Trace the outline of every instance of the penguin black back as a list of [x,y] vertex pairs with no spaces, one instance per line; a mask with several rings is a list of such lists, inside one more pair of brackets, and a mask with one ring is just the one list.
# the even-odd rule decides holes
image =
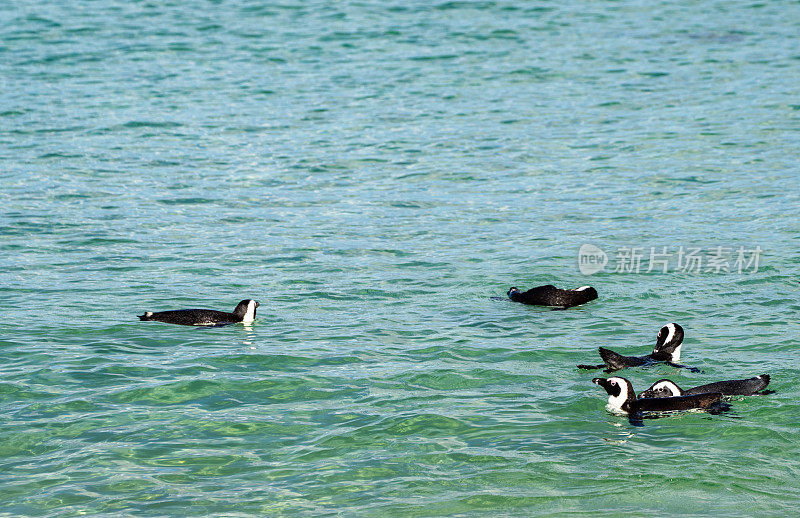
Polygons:
[[158,312],[147,312],[137,317],[143,321],[157,321],[161,322],[181,325],[200,326],[209,326],[222,325],[239,322],[247,323],[251,322],[255,319],[256,309],[259,305],[256,300],[246,299],[239,302],[233,312],[230,313],[207,309],[194,309],[174,310]]
[[512,301],[530,305],[534,305],[553,306],[566,308],[580,305],[595,299],[598,297],[597,291],[591,286],[585,286],[571,290],[559,289],[552,285],[543,285],[523,292],[516,287],[512,287],[508,290],[507,295]]
[[638,399],[631,403],[631,411],[635,414],[645,412],[662,412],[677,411],[697,409],[708,409],[713,405],[721,401],[722,394],[718,392],[708,392],[696,394],[659,398],[650,398]]
[[699,386],[684,390],[670,380],[666,379],[661,379],[656,382],[649,388],[639,394],[639,398],[658,398],[699,394],[710,392],[718,392],[726,396],[732,396],[736,395],[747,396],[758,394],[770,393],[770,391],[764,391],[770,381],[770,375],[763,374],[752,378],[741,380],[729,380],[717,382]]

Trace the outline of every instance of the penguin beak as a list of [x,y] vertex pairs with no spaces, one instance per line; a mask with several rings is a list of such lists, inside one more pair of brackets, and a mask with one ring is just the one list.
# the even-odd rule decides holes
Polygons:
[[257,309],[260,305],[261,304],[257,301],[255,301],[255,306]]

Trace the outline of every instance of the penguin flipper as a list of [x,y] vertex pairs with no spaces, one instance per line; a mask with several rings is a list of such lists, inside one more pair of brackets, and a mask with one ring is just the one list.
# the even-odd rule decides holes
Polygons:
[[222,322],[218,323],[213,323],[211,324],[197,325],[193,327],[202,328],[214,328],[225,327],[230,325],[234,323],[231,322]]
[[720,415],[721,413],[729,411],[731,409],[731,405],[724,401],[717,401],[709,406],[707,410],[709,414],[716,415]]
[[630,426],[631,425],[637,427],[644,427],[643,416],[641,413],[635,413],[633,414],[629,414],[628,418]]
[[626,357],[620,354],[600,346],[598,350],[601,357],[610,371],[618,370],[622,369],[626,367]]
[[687,369],[691,372],[696,373],[705,373],[701,369],[674,363],[672,362],[664,362],[668,365],[675,368],[683,368]]

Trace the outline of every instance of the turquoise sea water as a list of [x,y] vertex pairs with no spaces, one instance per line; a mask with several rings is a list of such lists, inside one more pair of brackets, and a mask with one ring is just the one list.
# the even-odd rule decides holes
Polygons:
[[[795,2],[522,2],[488,1],[412,2],[101,1],[23,2],[0,3],[0,512],[3,516],[144,515],[335,515],[350,516],[539,515],[793,515],[800,503],[798,352],[800,81],[800,5]],[[576,364],[598,362],[597,345],[636,355],[650,351],[660,326],[672,320],[686,328],[682,362],[705,369],[700,375],[663,366],[623,372],[639,391],[663,376],[686,386],[770,372],[774,395],[737,399],[724,415],[689,413],[632,425],[605,410],[606,396]],[[758,270],[614,273],[618,249],[762,248]],[[137,313],[200,306],[230,311],[244,297],[262,302],[254,325],[207,329],[138,322]],[[601,299],[579,308],[557,312],[498,300],[512,284],[525,288],[550,283],[565,287],[595,285]],[[607,270],[588,277],[578,271],[578,248],[588,242],[608,252]]]

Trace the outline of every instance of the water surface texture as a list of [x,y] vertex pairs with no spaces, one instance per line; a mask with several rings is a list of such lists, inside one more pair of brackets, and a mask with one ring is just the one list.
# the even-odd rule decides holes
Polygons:
[[[10,1],[0,7],[0,515],[143,515],[542,516],[786,515],[800,506],[800,444],[798,366],[800,75],[800,3],[717,0],[712,2],[310,1]],[[596,362],[600,344],[631,355],[649,353],[659,327],[674,320],[686,330],[682,362],[705,370],[701,375],[664,366],[625,372],[638,390],[665,376],[686,387],[769,372],[775,395],[737,399],[727,415],[690,413],[633,425],[605,411],[606,396],[576,364]],[[758,269],[614,273],[618,248],[762,248]],[[199,306],[229,311],[244,297],[262,302],[254,325],[204,329],[137,321],[142,312]],[[595,285],[601,299],[579,308],[557,312],[498,300],[512,284],[524,288],[550,283],[565,287]],[[608,252],[611,263],[590,278],[578,271],[578,248],[588,242]]]

